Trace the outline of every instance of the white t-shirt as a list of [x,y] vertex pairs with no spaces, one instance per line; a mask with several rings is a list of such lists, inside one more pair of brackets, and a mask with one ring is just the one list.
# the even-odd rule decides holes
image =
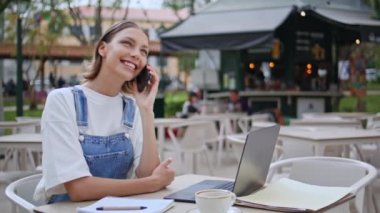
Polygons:
[[[72,88],[63,88],[54,90],[50,92],[45,105],[41,121],[42,146],[43,150],[42,164],[43,166],[43,176],[36,188],[34,198],[38,200],[48,200],[52,195],[66,193],[63,183],[82,177],[91,176],[89,168],[83,155],[82,147],[79,142],[79,130],[76,121],[76,114],[73,95]],[[83,86],[79,86],[83,91],[87,99],[88,111],[88,126],[84,133],[89,135],[106,136],[127,131],[123,124],[123,105],[122,94],[111,97],[103,95]],[[134,156],[133,171],[129,173],[129,178],[134,172],[139,163],[142,150],[143,139],[141,118],[137,105],[136,106],[133,128],[129,133],[134,149]]]

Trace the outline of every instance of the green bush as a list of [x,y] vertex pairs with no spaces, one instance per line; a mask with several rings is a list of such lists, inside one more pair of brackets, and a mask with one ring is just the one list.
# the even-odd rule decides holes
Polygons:
[[[36,110],[28,110],[24,111],[24,116],[31,117],[41,117],[42,115],[42,110],[38,109]],[[15,121],[16,119],[16,112],[14,111],[5,111],[4,114],[4,120],[7,121]]]
[[185,91],[175,91],[171,92],[166,92],[164,98],[165,108],[164,106],[165,112],[165,117],[171,117],[175,116],[176,112],[180,112],[182,111],[182,107],[184,103],[187,99],[188,97],[188,93]]
[[366,111],[368,112],[375,113],[380,112],[380,96],[378,95],[370,95],[372,96],[367,96],[366,99],[366,103],[367,103],[366,107]]
[[[342,112],[355,112],[356,110],[357,103],[358,101],[356,97],[351,96],[347,96],[340,99],[339,106],[339,111]],[[366,106],[366,110],[364,111],[372,113],[380,112],[380,96],[378,95],[369,95],[365,97],[364,98],[365,104]]]
[[367,89],[370,90],[380,90],[380,78],[378,78],[377,81],[372,81],[367,83]]
[[355,97],[348,96],[350,97],[344,97],[340,99],[339,106],[339,111],[342,112],[353,112],[356,110],[357,100]]

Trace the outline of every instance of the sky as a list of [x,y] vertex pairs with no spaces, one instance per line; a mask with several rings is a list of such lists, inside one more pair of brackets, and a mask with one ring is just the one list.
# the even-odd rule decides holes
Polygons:
[[[142,8],[156,9],[161,8],[161,7],[163,0],[130,0],[130,7],[135,8],[139,8],[144,7]],[[74,0],[74,4],[82,4],[87,5],[89,1],[94,4],[97,2],[94,0]],[[108,2],[114,2],[112,1],[103,0],[103,2],[104,4]],[[125,5],[126,5],[128,1],[127,0],[123,0],[124,4]]]
[[156,8],[161,8],[161,7],[163,0],[131,0],[130,4],[130,8],[131,7],[141,8],[142,5],[144,8],[153,8],[158,9]]

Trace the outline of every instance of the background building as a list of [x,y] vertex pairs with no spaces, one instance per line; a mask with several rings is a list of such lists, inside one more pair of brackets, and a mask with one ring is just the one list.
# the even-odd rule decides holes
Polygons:
[[[253,105],[263,105],[256,110],[271,107],[277,107],[282,109],[285,114],[294,116],[308,110],[321,111],[331,111],[341,93],[339,89],[341,82],[338,74],[341,69],[338,65],[345,61],[350,61],[350,80],[352,85],[364,85],[366,68],[364,57],[363,44],[371,43],[380,41],[380,20],[371,18],[371,11],[361,0],[339,0],[323,1],[301,0],[244,0],[236,1],[220,0],[199,11],[174,28],[162,34],[163,49],[168,52],[175,51],[185,51],[191,49],[220,51],[220,61],[218,73],[220,87],[222,90],[237,89],[243,91],[241,95],[250,97]],[[213,97],[227,97],[227,93],[220,93]],[[362,93],[364,87],[356,88],[357,93]]]

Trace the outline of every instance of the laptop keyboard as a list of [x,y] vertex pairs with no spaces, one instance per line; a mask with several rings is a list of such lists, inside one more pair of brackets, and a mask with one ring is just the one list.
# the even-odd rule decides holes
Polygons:
[[219,189],[223,189],[231,191],[233,191],[234,183],[235,182],[227,182],[221,185],[216,186],[215,188]]
[[198,183],[191,185],[190,186],[178,191],[168,195],[163,198],[168,199],[174,199],[175,201],[184,202],[195,202],[195,193],[198,191],[206,189],[223,189],[231,191],[233,191],[234,184],[235,183],[231,181],[217,180],[205,180]]

